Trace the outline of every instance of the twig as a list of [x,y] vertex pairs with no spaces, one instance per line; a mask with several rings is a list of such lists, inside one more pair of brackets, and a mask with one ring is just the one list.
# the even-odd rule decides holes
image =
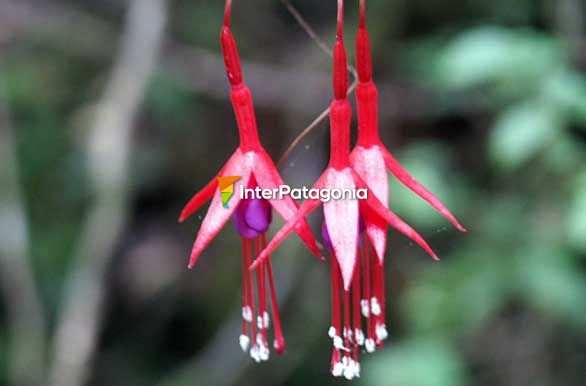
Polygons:
[[320,38],[315,31],[295,7],[291,4],[289,0],[280,0],[301,27],[318,46],[321,50],[329,56],[333,58],[333,52],[329,45]]
[[[284,164],[291,154],[303,139],[310,134],[312,130],[325,120],[328,117],[330,109],[328,107],[305,128],[293,141],[288,147],[280,158],[277,163],[277,167],[280,168]],[[348,94],[349,95],[354,91],[358,84],[358,80],[359,79],[355,78],[349,89]]]
[[15,143],[9,117],[8,107],[1,92],[0,99],[0,183],[3,193],[0,198],[0,269],[0,285],[7,313],[8,338],[8,383],[15,386],[40,385],[44,379],[45,347],[46,343],[45,318],[28,255],[28,231],[19,187],[17,159],[14,153]]
[[53,386],[80,386],[86,383],[91,366],[102,321],[102,312],[105,289],[104,277],[116,242],[123,227],[126,217],[129,186],[127,173],[132,131],[132,123],[158,55],[166,19],[166,0],[132,0],[129,5],[126,24],[120,52],[107,83],[104,94],[96,109],[96,119],[88,137],[87,148],[90,171],[96,190],[96,201],[86,220],[79,243],[75,249],[76,264],[66,281],[63,305],[56,332],[53,365],[50,375],[50,381]]
[[278,168],[282,167],[291,154],[303,139],[317,126],[324,120],[328,117],[330,108],[328,107],[317,117],[296,137],[283,154],[280,158],[277,163]]
[[[297,22],[308,35],[324,53],[333,58],[333,52],[329,45],[322,39],[319,36],[311,26],[305,19],[297,9],[293,6],[289,0],[281,0],[281,1]],[[357,78],[357,72],[354,66],[348,63],[348,69],[352,74],[354,78]]]
[[[333,58],[333,53],[330,47],[319,37],[315,31],[296,8],[291,3],[289,0],[280,0],[302,28],[321,50],[329,56]],[[321,123],[329,116],[329,106],[305,128],[301,132],[292,142],[285,151],[277,163],[277,167],[281,167],[286,161],[298,145]],[[356,69],[351,65],[349,63],[348,68],[352,75],[354,80],[348,92],[349,96],[354,90],[358,83],[358,77]]]
[[[12,44],[20,40],[32,38],[49,46],[72,55],[99,61],[109,60],[111,54],[107,47],[111,46],[116,37],[116,30],[102,20],[94,18],[90,13],[62,2],[41,2],[30,0],[2,0],[14,5],[0,7],[0,24],[10,37]],[[243,59],[242,64],[246,71],[247,82],[254,91],[256,107],[273,109],[287,105],[289,112],[313,115],[317,101],[329,100],[329,86],[331,78],[327,71],[314,70],[278,65],[272,65],[262,62]],[[221,56],[206,49],[191,46],[168,39],[164,43],[165,50],[160,60],[160,69],[163,75],[193,92],[203,93],[219,101],[227,98],[225,73],[216,70],[224,64]],[[392,119],[393,121],[419,119],[428,112],[423,107],[429,97],[412,88],[393,82],[382,82],[378,83],[380,99],[385,101],[385,108],[379,111],[381,124]],[[475,114],[482,110],[482,106],[474,103],[462,107],[467,114]],[[308,94],[299,84],[311,85],[312,92]],[[20,25],[17,30],[10,30],[11,23]],[[27,15],[21,20],[17,15]],[[14,13],[9,11],[18,6]],[[291,90],[287,94],[282,91]]]

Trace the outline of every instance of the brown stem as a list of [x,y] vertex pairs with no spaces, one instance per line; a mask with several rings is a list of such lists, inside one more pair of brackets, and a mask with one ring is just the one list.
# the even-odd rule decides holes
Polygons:
[[[317,34],[311,26],[289,0],[281,0],[281,1],[297,22],[308,35],[317,45],[321,50],[329,56],[333,58],[333,51]],[[328,117],[329,113],[329,106],[319,115],[304,129],[301,132],[288,147],[277,163],[277,167],[281,167],[290,156],[293,151],[305,137],[311,133],[314,129]],[[356,70],[352,65],[348,65],[348,70],[352,73],[354,80],[348,91],[348,95],[352,94],[358,83],[357,81],[358,77]],[[340,20],[340,10],[343,16],[343,1],[339,0],[339,9],[338,20]],[[341,37],[339,30],[337,34]],[[338,23],[338,29],[341,23]]]

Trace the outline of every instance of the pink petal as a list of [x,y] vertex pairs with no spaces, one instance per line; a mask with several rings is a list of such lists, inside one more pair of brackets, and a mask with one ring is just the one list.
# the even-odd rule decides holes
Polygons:
[[251,270],[255,269],[270,256],[270,255],[286,238],[294,229],[297,225],[299,221],[301,221],[321,204],[321,200],[305,200],[302,204],[294,216],[290,218],[287,222],[277,233],[268,244],[265,249],[261,252],[250,268]]
[[216,176],[201,190],[193,196],[191,200],[187,204],[182,211],[179,218],[179,222],[183,222],[200,208],[204,204],[212,198],[218,184]]
[[[388,208],[389,196],[389,189],[388,174],[385,166],[383,152],[380,146],[372,146],[368,148],[361,146],[356,146],[352,152],[350,158],[353,168],[360,176],[383,205]],[[382,265],[386,249],[387,235],[386,230],[387,226],[385,222],[376,217],[367,222],[366,227],[367,234]]]
[[[294,229],[300,221],[304,219],[321,204],[321,200],[312,200],[310,199],[303,202],[294,216],[289,219],[286,223],[277,233],[262,252],[259,255],[255,261],[251,266],[250,269],[255,269],[260,264],[267,259],[270,255],[284,240]],[[318,189],[323,187],[324,174],[317,181],[313,188]]]
[[[386,221],[391,226],[418,244],[436,260],[440,259],[423,238],[410,226],[391,211],[383,206],[380,202],[373,194],[369,194],[367,199],[361,201],[361,210],[367,213],[366,218],[375,214]],[[360,176],[354,172],[354,175],[357,185],[361,188],[366,186],[365,182],[361,180]]]
[[[257,153],[257,161],[255,164],[253,173],[260,188],[276,189],[285,184],[277,170],[273,162],[267,154],[263,151]],[[269,201],[271,205],[286,222],[294,216],[298,209],[297,203],[289,196],[285,196],[282,200],[277,199]],[[321,254],[317,246],[316,241],[306,220],[303,219],[296,224],[294,230],[309,248],[316,256],[321,257]]]
[[204,204],[212,198],[216,190],[218,184],[217,177],[222,175],[223,171],[228,163],[230,163],[234,158],[240,154],[239,149],[233,153],[227,162],[220,171],[204,188],[194,195],[190,201],[186,205],[183,209],[181,213],[179,218],[179,222],[183,222],[200,208]]
[[388,168],[395,176],[395,177],[410,189],[426,201],[443,216],[447,219],[461,232],[466,232],[466,230],[458,221],[441,202],[441,201],[430,192],[406,171],[392,155],[389,151],[385,150],[384,155],[386,164]]
[[251,174],[253,159],[249,153],[244,154],[238,149],[232,158],[228,161],[222,174],[224,176],[241,176],[241,179],[235,183],[235,192],[229,203],[229,208],[223,207],[221,197],[219,190],[216,191],[214,197],[197,235],[192,251],[189,264],[189,268],[193,267],[201,253],[219,232],[235,211],[240,201],[240,195],[237,193],[241,186],[247,186]]
[[[327,228],[335,254],[341,270],[345,289],[349,291],[356,263],[357,255],[357,242],[359,218],[359,207],[358,200],[354,199],[343,199],[339,200],[334,200],[324,203],[324,215]],[[330,168],[326,174],[325,187],[332,189],[351,189],[355,188],[354,179],[350,168],[346,168],[340,171]]]
[[367,235],[372,244],[380,263],[383,264],[384,262],[385,255],[387,243],[387,225],[386,221],[378,216],[373,216],[372,220],[365,217],[366,229]]

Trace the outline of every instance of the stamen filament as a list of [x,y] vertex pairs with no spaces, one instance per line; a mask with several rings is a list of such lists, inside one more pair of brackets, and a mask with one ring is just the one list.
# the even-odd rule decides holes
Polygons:
[[332,339],[341,338],[342,334],[341,327],[341,323],[340,284],[341,274],[337,262],[335,255],[332,253],[330,257],[331,273],[332,299],[332,326],[335,330],[333,334]]
[[[252,273],[249,269],[248,276],[248,301],[250,306],[251,312],[251,318],[250,322],[251,326],[251,335],[252,347],[250,351],[251,356],[257,361],[259,361],[257,339],[256,313],[254,297],[253,288],[253,284],[254,278]],[[246,256],[248,267],[252,263],[253,245],[251,240],[247,240],[246,244],[247,248]]]
[[[271,307],[273,318],[274,333],[275,337],[273,345],[274,348],[279,355],[283,354],[285,349],[285,340],[282,331],[281,323],[278,308],[278,303],[274,283],[271,260],[269,256],[266,262],[270,291],[271,303]],[[266,247],[266,237],[267,236],[263,235],[263,243]]]
[[249,308],[248,297],[248,270],[247,265],[248,261],[245,255],[246,253],[246,239],[242,239],[242,301],[242,334],[243,336],[248,334],[247,329],[247,313]]
[[361,329],[361,301],[360,303],[361,297],[359,261],[355,269],[353,281],[352,286],[352,291],[353,303],[352,307],[353,317],[353,334],[354,338],[355,360],[357,360],[357,347],[363,343],[361,337],[362,332]]
[[[351,323],[350,318],[350,291],[344,290],[344,330],[343,334],[344,336],[344,344],[347,349],[350,347],[350,340],[352,333]],[[346,353],[347,357],[349,353],[348,350]]]

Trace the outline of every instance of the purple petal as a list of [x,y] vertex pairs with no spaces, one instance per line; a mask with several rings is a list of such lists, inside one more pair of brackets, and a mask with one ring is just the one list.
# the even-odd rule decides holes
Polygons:
[[234,224],[238,233],[244,238],[249,239],[256,238],[267,231],[272,219],[272,214],[270,205],[267,200],[253,199],[242,200],[236,209],[232,218]]
[[333,246],[331,240],[325,221],[324,222],[321,229],[322,237],[325,246],[330,253],[333,252]]
[[272,220],[272,214],[271,207],[268,201],[254,198],[256,199],[248,200],[248,206],[245,213],[245,219],[248,226],[252,228],[261,233],[265,233],[268,229]]

